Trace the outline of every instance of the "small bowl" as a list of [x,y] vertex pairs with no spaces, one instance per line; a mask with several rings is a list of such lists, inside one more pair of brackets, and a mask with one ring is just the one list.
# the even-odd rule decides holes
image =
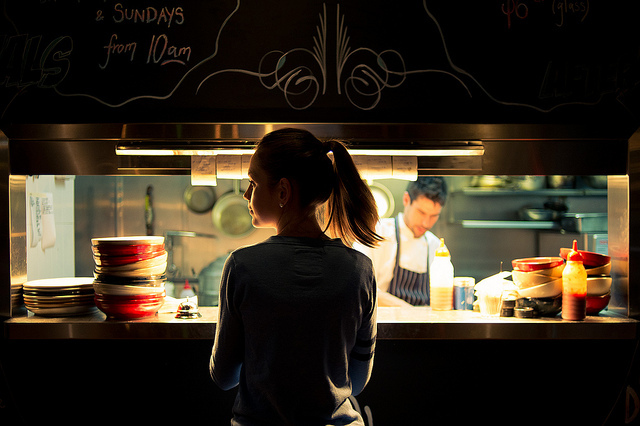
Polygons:
[[600,266],[594,267],[585,267],[588,276],[609,276],[611,271],[611,263],[608,263],[608,264]]
[[562,293],[562,278],[559,278],[552,281],[539,285],[517,290],[519,297],[526,297],[543,298],[554,297]]
[[527,308],[529,307],[533,309],[535,317],[555,317],[561,311],[562,305],[562,295],[558,295],[554,297],[537,298],[529,297],[523,297],[516,299],[516,308]]
[[587,276],[587,296],[601,296],[606,294],[610,292],[611,287],[612,283],[612,278],[607,276]]
[[511,273],[512,279],[515,285],[519,288],[526,288],[546,283],[553,280],[555,278],[546,274],[542,274],[535,272],[528,272],[513,270]]
[[[594,252],[587,251],[581,250],[577,251],[582,255],[583,259],[583,263],[585,267],[590,267],[603,266],[611,262],[611,257],[609,256]],[[569,248],[561,248],[559,253],[561,258],[566,259],[569,253],[573,249]]]
[[607,307],[611,297],[610,293],[606,293],[606,294],[598,296],[591,296],[587,295],[586,300],[586,314],[591,316],[598,315],[601,311]]
[[513,269],[526,272],[531,272],[536,271],[539,273],[543,273],[542,271],[555,268],[559,266],[563,265],[564,261],[561,257],[532,257],[530,258],[526,258],[516,259],[512,260],[512,265]]

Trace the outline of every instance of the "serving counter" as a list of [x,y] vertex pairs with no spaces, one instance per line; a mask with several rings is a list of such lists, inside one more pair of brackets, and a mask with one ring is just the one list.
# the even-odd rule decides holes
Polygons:
[[[364,391],[352,399],[365,419],[365,425],[432,424],[459,424],[474,420],[490,420],[494,425],[509,424],[570,424],[601,425],[638,424],[637,383],[640,376],[637,370],[638,321],[607,311],[578,322],[565,321],[560,318],[485,318],[473,311],[434,311],[426,307],[398,308],[380,307],[378,311],[378,338],[372,378]],[[154,317],[132,321],[110,320],[100,310],[88,316],[53,318],[34,316],[23,312],[5,321],[0,359],[5,367],[8,397],[0,385],[0,396],[6,403],[0,415],[29,424],[63,421],[67,425],[83,425],[97,416],[107,424],[121,422],[126,412],[126,423],[165,424],[184,421],[229,424],[236,389],[224,392],[209,379],[208,364],[215,331],[218,307],[200,307],[201,318],[177,319],[170,303]]]
[[[460,310],[434,311],[427,307],[378,307],[378,339],[384,340],[405,339],[409,340],[418,339],[448,340],[509,339],[529,340],[548,339],[594,339],[637,339],[639,330],[637,320],[606,311],[597,316],[589,316],[583,321],[566,321],[559,318],[528,318],[502,317],[486,318],[477,312]],[[217,307],[200,307],[200,318],[176,318],[175,310],[163,309],[157,315],[144,319],[125,321],[108,319],[104,313],[98,311],[90,315],[73,317],[50,318],[24,314],[7,320],[4,326],[5,337],[9,339],[196,339],[213,340],[218,312]]]

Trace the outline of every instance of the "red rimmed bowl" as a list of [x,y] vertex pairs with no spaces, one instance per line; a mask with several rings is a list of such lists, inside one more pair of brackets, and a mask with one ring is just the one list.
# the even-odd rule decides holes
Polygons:
[[94,252],[93,258],[96,265],[101,266],[111,266],[116,267],[129,264],[151,260],[167,254],[167,253],[164,247],[157,250],[145,253],[130,255],[107,255]]
[[93,255],[122,256],[141,255],[164,250],[164,237],[158,236],[132,236],[130,237],[113,237],[95,238],[91,239]]
[[153,316],[157,313],[164,303],[164,299],[155,302],[143,303],[113,303],[96,299],[95,303],[98,308],[107,315],[107,317],[115,319],[138,319]]
[[[610,264],[611,260],[611,256],[604,255],[599,253],[581,250],[577,250],[581,255],[583,259],[583,263],[585,267],[596,267],[605,265]],[[569,248],[560,248],[560,257],[566,260],[568,253],[573,249]]]
[[611,297],[610,292],[603,295],[597,296],[593,296],[587,295],[586,300],[586,314],[592,316],[597,315],[604,309],[608,306]]
[[164,300],[166,294],[163,289],[162,293],[156,294],[125,295],[117,295],[100,293],[96,293],[94,298],[96,302],[98,301],[117,304],[132,304],[153,303]]
[[123,272],[135,270],[148,270],[151,268],[160,268],[161,266],[166,268],[168,256],[167,251],[163,251],[158,255],[147,259],[119,265],[105,264],[99,265],[96,260],[96,271],[103,273],[114,272]]
[[545,273],[555,268],[559,268],[564,264],[564,260],[560,257],[533,257],[529,258],[512,259],[512,266],[514,270],[529,272]]
[[165,292],[164,286],[147,286],[129,285],[109,284],[97,282],[94,282],[94,287],[95,293],[105,296],[105,295],[112,296],[130,296],[153,295],[158,295]]

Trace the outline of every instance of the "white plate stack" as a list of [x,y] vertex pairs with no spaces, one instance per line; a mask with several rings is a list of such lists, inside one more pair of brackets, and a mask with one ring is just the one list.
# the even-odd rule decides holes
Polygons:
[[58,278],[29,281],[23,285],[23,295],[25,307],[34,314],[41,316],[55,317],[60,316],[67,316],[87,314],[96,310],[94,299],[93,277],[72,277],[70,278]]

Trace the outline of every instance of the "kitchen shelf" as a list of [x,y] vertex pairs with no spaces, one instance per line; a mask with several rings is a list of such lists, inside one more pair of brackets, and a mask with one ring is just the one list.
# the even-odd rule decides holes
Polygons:
[[524,221],[508,220],[504,221],[494,220],[462,220],[458,222],[463,228],[482,229],[521,229],[544,230],[559,230],[560,226],[557,222],[551,221]]
[[469,187],[454,192],[459,192],[466,195],[473,196],[510,196],[517,195],[540,196],[556,196],[573,197],[596,196],[607,196],[607,189],[580,188],[578,189],[557,189],[549,188],[537,190],[525,190],[506,188]]

